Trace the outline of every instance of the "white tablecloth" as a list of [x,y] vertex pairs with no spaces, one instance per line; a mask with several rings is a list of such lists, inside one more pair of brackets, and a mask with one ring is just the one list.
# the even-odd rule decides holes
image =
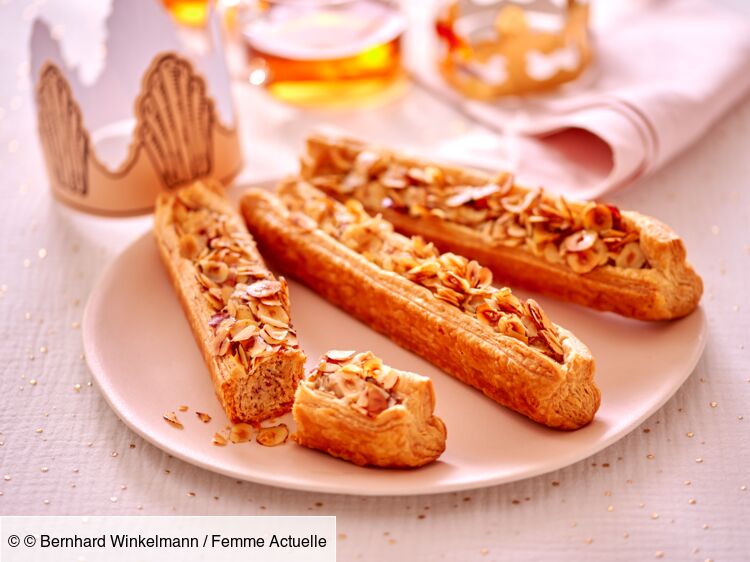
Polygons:
[[[34,130],[34,117],[26,75],[29,1],[0,1],[0,241],[0,371],[0,514],[335,514],[338,518],[340,560],[646,560],[651,559],[737,561],[750,558],[750,364],[749,358],[750,200],[750,99],[734,109],[695,146],[663,170],[612,199],[615,203],[660,217],[684,237],[691,260],[706,281],[704,304],[711,333],[705,354],[689,380],[662,409],[626,438],[591,458],[545,476],[477,491],[424,497],[374,498],[300,493],[231,480],[178,461],[133,435],[108,407],[94,384],[82,356],[80,321],[87,296],[106,263],[150,225],[147,218],[116,220],[90,217],[57,204],[49,194]],[[477,128],[417,88],[368,110],[304,111],[280,104],[258,90],[238,84],[235,98],[241,113],[247,163],[244,179],[267,177],[291,171],[303,137],[312,126],[325,121],[382,142],[436,148],[438,142]],[[51,2],[45,9],[63,19],[66,2]]]

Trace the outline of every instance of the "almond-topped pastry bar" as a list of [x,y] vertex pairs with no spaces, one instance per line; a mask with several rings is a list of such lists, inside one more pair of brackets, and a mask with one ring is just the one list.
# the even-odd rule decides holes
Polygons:
[[218,398],[232,422],[256,423],[290,411],[298,381],[303,377],[305,356],[299,347],[291,321],[287,284],[283,278],[276,279],[268,270],[242,220],[212,184],[198,182],[174,193],[160,195],[156,206],[154,231],[162,260],[169,274],[211,375]]
[[568,331],[552,323],[536,302],[517,299],[508,288],[494,289],[490,270],[457,254],[440,254],[432,244],[395,233],[391,224],[379,217],[371,217],[353,199],[344,206],[303,181],[291,179],[280,185],[278,197],[261,190],[248,190],[240,203],[249,228],[263,249],[289,274],[296,276],[326,298],[400,344],[497,401],[541,423],[564,429],[575,429],[590,422],[600,403],[599,391],[593,382],[594,362],[588,349]]
[[518,185],[511,174],[502,173],[494,177],[475,171],[436,164],[350,139],[316,135],[307,140],[307,153],[302,158],[301,175],[315,186],[342,200],[356,198],[372,213],[381,213],[403,233],[420,235],[436,243],[441,250],[456,252],[478,260],[491,268],[499,280],[590,307],[644,320],[672,319],[686,315],[696,308],[702,293],[702,281],[687,262],[683,241],[667,226],[649,217],[593,201],[576,202],[536,189],[528,189]]
[[437,459],[445,449],[446,429],[441,419],[433,415],[435,400],[433,386],[429,378],[389,367],[370,352],[357,353],[353,351],[329,351],[320,361],[307,380],[300,383],[296,395],[293,412],[297,430],[293,437],[298,444],[323,451],[356,464],[386,467],[419,467]]

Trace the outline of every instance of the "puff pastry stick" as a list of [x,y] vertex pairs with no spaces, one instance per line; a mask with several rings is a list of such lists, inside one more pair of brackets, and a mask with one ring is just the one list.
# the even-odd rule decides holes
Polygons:
[[494,400],[548,426],[572,430],[590,422],[600,403],[599,391],[593,381],[594,362],[588,349],[568,331],[553,324],[535,301],[520,301],[507,288],[497,289],[491,285],[492,275],[488,269],[455,254],[438,254],[433,245],[395,233],[387,221],[367,215],[355,200],[344,206],[304,182],[292,179],[279,186],[280,197],[261,190],[249,190],[242,198],[241,207],[249,227],[260,244],[286,272],[302,280],[322,296],[411,351],[417,353],[460,380],[476,388]]
[[621,211],[613,206],[591,201],[576,202],[546,193],[541,189],[531,190],[517,185],[512,175],[503,172],[494,178],[482,173],[409,157],[384,148],[370,146],[352,139],[316,135],[307,140],[307,152],[302,159],[301,176],[338,199],[357,198],[370,213],[381,213],[404,234],[425,236],[443,250],[456,252],[478,260],[492,269],[498,280],[589,307],[643,320],[664,320],[685,316],[696,308],[702,294],[702,281],[687,261],[684,243],[669,227],[654,219],[632,211]]
[[371,465],[383,467],[418,467],[434,461],[445,450],[446,428],[442,420],[433,415],[435,401],[433,385],[429,378],[388,367],[370,352],[338,351],[327,352],[307,380],[302,382],[297,389],[293,411],[297,429],[293,437],[298,444],[323,451],[358,465]]
[[212,184],[198,182],[173,193],[160,195],[156,204],[154,232],[160,254],[211,375],[216,394],[231,422],[257,423],[265,419],[290,411],[297,385],[304,373],[305,356],[300,349],[290,318],[287,285],[283,277],[277,280],[268,270],[242,220]]

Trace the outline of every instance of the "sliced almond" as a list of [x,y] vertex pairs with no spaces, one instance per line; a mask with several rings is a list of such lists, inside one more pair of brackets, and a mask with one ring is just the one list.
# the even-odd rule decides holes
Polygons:
[[288,328],[289,326],[290,319],[288,314],[284,308],[280,306],[268,306],[264,304],[263,306],[258,308],[258,319],[262,322],[266,323],[279,328]]
[[225,262],[207,261],[200,264],[203,274],[214,282],[220,284],[227,280],[229,273],[229,268]]
[[253,337],[257,336],[260,332],[260,328],[255,324],[248,320],[242,321],[248,323],[241,329],[235,332],[231,337],[231,341],[235,342],[239,342],[246,341]]
[[476,316],[479,321],[483,324],[494,328],[500,318],[501,313],[497,310],[485,303],[478,305],[476,312]]
[[207,423],[211,421],[211,417],[208,413],[200,412],[196,411],[196,415],[203,423]]
[[530,316],[539,329],[553,330],[553,326],[547,315],[538,303],[532,299],[527,299],[526,306]]
[[596,232],[588,230],[581,230],[565,238],[563,241],[562,247],[569,252],[582,252],[592,248],[598,238]]
[[514,238],[524,238],[527,236],[527,232],[526,228],[522,226],[515,223],[512,223],[507,226],[506,231],[508,235]]
[[274,280],[261,280],[255,282],[247,287],[247,294],[255,298],[266,298],[276,294],[281,290],[281,283]]
[[364,380],[354,373],[347,372],[342,369],[328,375],[325,386],[328,391],[334,393],[338,398],[342,398],[346,396],[351,396],[360,393],[364,387]]
[[362,366],[364,373],[368,374],[383,368],[383,363],[381,359],[375,356],[368,352],[369,353],[362,354],[365,358]]
[[626,244],[621,250],[615,261],[616,267],[639,269],[646,263],[646,257],[638,242]]
[[212,443],[216,446],[224,446],[227,444],[227,440],[225,436],[219,433],[215,433],[212,439]]
[[191,260],[197,258],[203,247],[203,243],[195,234],[188,233],[181,236],[179,240],[179,247],[180,255],[183,257]]
[[268,343],[273,345],[276,344],[280,344],[284,342],[289,332],[287,329],[278,329],[267,324],[263,326],[260,332],[261,337]]
[[384,389],[389,390],[395,389],[399,381],[399,376],[394,370],[390,369],[384,374],[382,378],[381,383]]
[[264,354],[265,354],[269,346],[266,343],[261,337],[256,337],[253,339],[253,343],[250,348],[246,350],[247,354],[252,358],[259,357]]
[[272,447],[280,445],[286,442],[289,436],[289,431],[287,426],[283,423],[273,427],[261,428],[256,435],[256,441],[261,445],[269,447]]
[[252,436],[253,428],[250,424],[244,423],[239,423],[231,426],[229,437],[233,444],[242,443],[246,442],[250,440]]
[[491,183],[486,185],[477,187],[470,186],[459,188],[459,191],[445,200],[445,205],[448,207],[459,207],[470,202],[480,201],[500,192],[500,186],[493,183]]
[[611,229],[613,225],[613,217],[612,212],[608,206],[593,202],[586,205],[581,214],[582,222],[585,229],[597,231],[603,231]]
[[503,314],[498,321],[497,328],[500,333],[514,338],[527,343],[528,341],[527,331],[525,325],[519,317],[512,314]]
[[569,267],[576,273],[582,274],[590,272],[599,265],[599,257],[592,249],[567,254],[565,259]]
[[168,412],[163,415],[163,419],[173,427],[177,429],[183,429],[184,427],[182,423],[178,419],[175,412]]
[[371,416],[376,416],[385,410],[389,407],[389,394],[385,391],[377,386],[372,384],[368,384],[360,396],[356,403],[359,406],[364,408]]
[[326,352],[326,356],[329,360],[333,362],[340,363],[344,362],[352,358],[357,352],[353,350],[331,350]]

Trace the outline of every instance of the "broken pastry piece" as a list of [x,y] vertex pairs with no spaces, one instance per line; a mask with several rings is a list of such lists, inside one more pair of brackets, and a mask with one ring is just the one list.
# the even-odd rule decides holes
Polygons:
[[352,198],[359,200],[371,214],[380,213],[404,234],[423,236],[444,251],[452,251],[480,261],[492,270],[498,281],[544,293],[567,301],[643,320],[664,320],[684,316],[696,309],[702,294],[702,281],[687,261],[683,241],[666,225],[642,214],[594,201],[574,201],[537,189],[528,189],[517,184],[510,173],[502,173],[494,178],[477,171],[438,164],[342,137],[315,135],[307,141],[307,152],[302,159],[301,176],[320,189],[342,201]]
[[395,232],[392,225],[380,217],[369,216],[356,200],[341,204],[302,180],[291,178],[280,185],[277,196],[260,189],[247,190],[241,201],[242,212],[256,240],[283,270],[301,280],[326,299],[463,382],[477,388],[492,399],[540,423],[560,429],[576,429],[589,423],[600,405],[600,393],[594,382],[594,361],[588,348],[569,331],[553,323],[536,301],[519,299],[507,288],[494,288],[491,271],[478,263],[453,253],[442,253],[419,237],[408,238]]
[[446,429],[441,419],[433,415],[435,400],[433,386],[429,378],[388,367],[370,352],[330,351],[323,358],[307,380],[300,383],[296,395],[293,412],[297,430],[293,437],[298,444],[323,451],[356,464],[386,467],[419,467],[436,460],[445,449]]
[[291,409],[297,385],[304,373],[305,356],[301,350],[290,318],[290,307],[286,281],[282,278],[276,279],[268,270],[242,220],[212,184],[199,182],[172,193],[162,193],[157,200],[154,231],[159,251],[212,378],[216,394],[231,421],[256,424],[265,419],[283,414]]

